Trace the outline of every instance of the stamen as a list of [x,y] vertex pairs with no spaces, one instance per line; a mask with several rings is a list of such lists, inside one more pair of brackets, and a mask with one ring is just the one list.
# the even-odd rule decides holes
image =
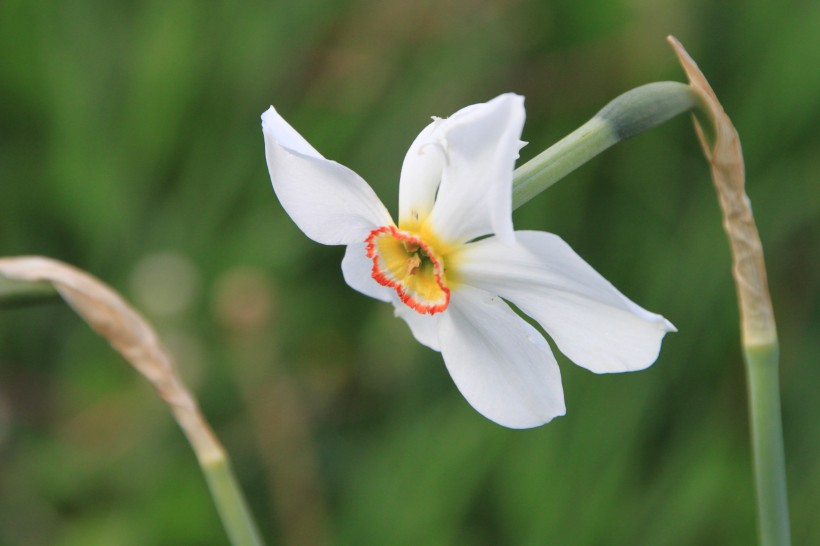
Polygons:
[[407,267],[407,275],[415,275],[419,271],[422,261],[420,257],[416,254],[409,258],[406,265]]
[[410,240],[403,240],[402,243],[405,249],[408,253],[413,253],[418,251],[420,247],[420,246],[416,241]]

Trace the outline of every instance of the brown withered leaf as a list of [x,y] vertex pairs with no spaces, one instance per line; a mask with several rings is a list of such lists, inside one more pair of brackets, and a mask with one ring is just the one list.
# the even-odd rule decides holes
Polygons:
[[669,35],[668,39],[689,79],[690,85],[701,98],[703,109],[711,126],[704,127],[697,115],[694,120],[696,132],[710,167],[723,215],[723,225],[729,239],[733,260],[733,273],[737,288],[741,318],[743,345],[748,346],[768,345],[776,341],[777,335],[768,287],[762,248],[758,231],[752,213],[750,201],[745,191],[745,170],[739,135],[708,82],[696,64],[677,39]]
[[92,329],[105,339],[141,374],[152,383],[159,395],[169,406],[173,414],[188,438],[201,462],[224,459],[224,450],[205,421],[195,400],[176,372],[172,357],[162,345],[156,333],[149,323],[113,289],[87,273],[62,262],[47,257],[0,257],[0,275],[12,280],[40,283],[45,282],[51,283],[61,296],[89,325]]

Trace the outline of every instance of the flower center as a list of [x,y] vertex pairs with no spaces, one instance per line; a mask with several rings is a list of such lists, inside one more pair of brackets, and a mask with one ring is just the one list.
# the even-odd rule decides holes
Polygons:
[[446,310],[450,299],[450,291],[446,284],[444,263],[439,255],[418,236],[410,232],[400,230],[393,226],[387,226],[372,230],[367,239],[367,256],[373,259],[372,276],[380,284],[394,289],[405,304],[422,314],[434,314]]

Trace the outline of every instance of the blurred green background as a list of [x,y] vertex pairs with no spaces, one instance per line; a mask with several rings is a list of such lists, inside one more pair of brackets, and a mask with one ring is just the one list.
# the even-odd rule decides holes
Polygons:
[[[597,376],[560,359],[569,413],[548,425],[529,431],[508,431],[475,414],[450,381],[440,357],[416,343],[388,306],[363,297],[345,286],[338,268],[344,249],[313,244],[292,224],[273,195],[265,166],[259,115],[272,103],[322,152],[359,172],[395,212],[400,165],[408,145],[429,119],[510,90],[526,95],[525,161],[576,127],[618,94],[646,82],[684,78],[664,37],[674,33],[698,61],[740,132],[747,161],[748,186],[763,240],[782,347],[783,410],[794,542],[820,544],[820,314],[818,310],[820,279],[820,3],[814,1],[478,0],[314,0],[257,2],[3,0],[0,4],[0,255],[43,254],[75,264],[118,288],[155,323],[228,450],[269,544],[512,545],[749,545],[755,541],[755,516],[743,371],[729,255],[713,190],[687,115],[613,148],[516,212],[516,227],[556,232],[628,296],[676,323],[655,365],[643,373]],[[227,543],[193,454],[153,390],[62,304],[0,311],[0,545],[219,545]]]

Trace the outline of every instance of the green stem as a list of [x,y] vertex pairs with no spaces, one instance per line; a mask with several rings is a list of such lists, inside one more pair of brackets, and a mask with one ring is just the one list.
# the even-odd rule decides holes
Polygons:
[[599,118],[595,117],[523,165],[517,168],[514,173],[512,203],[513,209],[518,208],[580,166],[619,141],[616,133],[612,130],[612,126]]
[[259,535],[249,509],[227,458],[223,457],[203,462],[201,466],[226,531],[233,546],[263,546],[263,541]]
[[631,90],[614,99],[586,123],[531,160],[515,170],[513,184],[513,210],[519,207],[589,160],[620,141],[657,126],[681,113],[689,110],[698,104],[698,99],[689,86],[678,82],[655,82]]
[[744,346],[744,353],[748,383],[751,433],[753,450],[761,546],[789,546],[790,537],[784,450],[781,420],[778,365],[778,345],[776,341],[771,344],[763,346]]
[[747,374],[750,419],[760,538],[762,546],[789,546],[790,539],[778,372],[779,363],[777,333],[773,310],[769,293],[762,246],[751,208],[751,202],[745,191],[745,167],[738,133],[704,75],[679,41],[669,35],[668,40],[675,52],[698,98],[698,109],[695,113],[695,129],[710,167],[723,217],[723,224],[729,240],[733,264],[732,271],[737,291],[741,323],[741,337]]

